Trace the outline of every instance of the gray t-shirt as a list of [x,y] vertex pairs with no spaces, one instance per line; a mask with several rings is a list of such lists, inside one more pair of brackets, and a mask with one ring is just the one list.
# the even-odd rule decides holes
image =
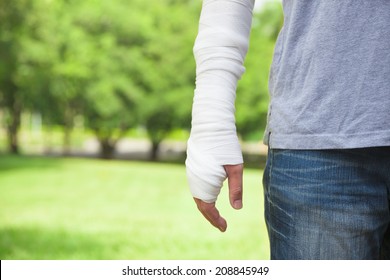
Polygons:
[[276,44],[269,82],[269,86],[271,97],[265,141],[271,148],[290,149],[331,149],[382,146],[390,146],[390,0],[284,0],[283,5],[285,21]]

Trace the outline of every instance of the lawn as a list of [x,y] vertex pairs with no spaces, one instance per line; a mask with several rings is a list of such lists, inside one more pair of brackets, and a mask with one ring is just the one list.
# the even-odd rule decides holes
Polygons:
[[260,170],[246,170],[244,176],[244,208],[239,211],[229,208],[226,187],[224,187],[217,206],[228,221],[228,232],[222,233],[210,226],[197,210],[187,188],[184,166],[156,163],[117,161],[103,161],[90,159],[26,157],[19,157],[0,155],[0,259],[189,259],[268,259],[268,241],[263,216],[263,202]]

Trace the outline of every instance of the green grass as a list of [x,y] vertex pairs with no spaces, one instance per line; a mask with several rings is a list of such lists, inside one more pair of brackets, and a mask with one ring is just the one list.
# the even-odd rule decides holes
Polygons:
[[166,164],[82,159],[73,159],[0,156],[0,259],[192,259],[268,259],[268,241],[263,218],[261,170],[245,170],[244,208],[239,211],[231,209],[228,203],[226,186],[222,192],[218,204],[223,215],[228,221],[228,230],[224,234],[211,227],[198,212],[188,190],[183,166]]

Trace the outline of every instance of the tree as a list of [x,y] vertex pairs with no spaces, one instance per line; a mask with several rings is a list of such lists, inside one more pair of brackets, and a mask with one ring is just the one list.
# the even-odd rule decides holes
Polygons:
[[18,137],[24,94],[20,89],[18,82],[19,60],[20,62],[22,54],[21,49],[21,39],[29,34],[28,17],[27,11],[33,11],[30,1],[24,0],[17,0],[13,1],[0,1],[0,62],[0,107],[5,108],[9,152],[16,154],[19,152]]
[[64,1],[45,2],[36,2],[37,12],[29,24],[34,26],[35,33],[23,40],[24,57],[22,65],[23,69],[21,79],[21,84],[25,91],[30,93],[25,101],[26,108],[34,111],[41,112],[45,125],[60,124],[64,129],[63,153],[68,154],[70,147],[70,134],[73,127],[74,116],[81,113],[82,97],[85,81],[90,76],[90,57],[84,55],[91,47],[84,32],[74,24],[73,19],[74,10],[77,10],[77,1]]
[[128,129],[140,124],[145,126],[152,145],[151,158],[156,159],[159,144],[174,127],[182,125],[184,119],[189,120],[194,79],[194,64],[192,54],[192,47],[198,20],[189,20],[187,15],[195,15],[194,10],[199,8],[199,3],[162,0],[151,4],[146,1],[115,1],[115,5],[110,2],[101,2],[92,9],[89,2],[77,20],[78,24],[83,27],[95,43],[94,51],[93,74],[87,83],[85,108],[84,109],[88,125],[95,131],[101,145],[104,157],[110,157],[118,140],[123,136]]
[[148,9],[153,16],[153,28],[155,31],[151,41],[145,50],[144,55],[150,59],[150,65],[148,73],[151,78],[144,99],[145,108],[142,112],[142,120],[146,127],[148,136],[152,144],[151,159],[156,160],[160,143],[163,141],[172,129],[180,127],[188,129],[190,126],[191,109],[195,76],[195,65],[192,52],[192,47],[196,36],[200,6],[200,2],[188,1],[160,1]]
[[72,23],[73,29],[78,30],[81,35],[74,43],[80,46],[80,52],[74,52],[73,59],[83,63],[74,69],[82,69],[87,68],[80,80],[76,79],[79,83],[78,92],[80,108],[85,118],[87,126],[93,130],[100,144],[102,158],[111,158],[117,142],[125,133],[128,129],[135,126],[138,120],[137,101],[141,93],[139,80],[140,72],[145,68],[142,53],[143,45],[147,42],[149,34],[149,16],[141,12],[140,6],[143,1],[98,1],[91,0],[73,3]]
[[116,143],[130,127],[135,126],[138,118],[135,108],[136,99],[140,93],[137,78],[144,67],[144,60],[142,56],[142,46],[147,41],[148,33],[148,17],[141,13],[139,6],[144,1],[98,1],[92,0],[82,1],[65,0],[50,2],[45,15],[45,22],[39,22],[37,36],[26,42],[29,74],[24,79],[26,87],[32,89],[31,108],[42,113],[44,121],[60,124],[64,127],[64,153],[68,150],[74,117],[79,114],[84,114],[86,125],[94,131],[101,146],[101,158],[112,158]]

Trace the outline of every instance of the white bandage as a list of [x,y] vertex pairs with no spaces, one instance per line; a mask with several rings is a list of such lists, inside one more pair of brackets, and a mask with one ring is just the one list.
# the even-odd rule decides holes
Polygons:
[[192,127],[190,137],[188,141],[186,166],[187,170],[187,176],[192,196],[210,203],[216,200],[226,176],[224,165],[233,165],[243,163],[242,154],[236,131],[235,120],[235,102],[237,82],[241,77],[245,70],[243,63],[248,49],[254,0],[204,0],[200,18],[198,35],[194,47],[194,54],[196,62],[196,86],[193,103],[192,114]]

